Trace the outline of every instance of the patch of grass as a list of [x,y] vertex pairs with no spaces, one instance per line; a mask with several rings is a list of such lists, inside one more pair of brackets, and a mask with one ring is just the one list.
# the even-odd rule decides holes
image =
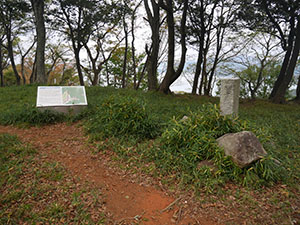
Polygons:
[[156,137],[159,133],[159,125],[154,119],[150,117],[149,113],[145,110],[145,104],[140,100],[136,98],[130,97],[124,97],[116,95],[118,96],[113,96],[104,101],[98,109],[96,110],[94,115],[90,117],[85,126],[87,132],[95,137],[102,138],[113,137],[117,137],[128,138],[132,137],[138,140],[149,139]]
[[62,167],[57,163],[51,163],[44,161],[36,151],[28,146],[23,145],[16,136],[12,136],[7,134],[0,134],[0,224],[22,224],[26,223],[33,224],[49,224],[68,224],[73,223],[96,224],[101,224],[105,223],[105,211],[104,209],[92,218],[91,212],[102,208],[103,204],[101,193],[94,190],[88,185],[78,186]]
[[28,126],[37,125],[41,125],[52,124],[65,121],[66,120],[66,116],[64,114],[52,112],[52,111],[47,110],[43,112],[37,109],[33,106],[25,106],[24,108],[18,109],[10,109],[0,114],[0,124],[5,125],[30,125]]

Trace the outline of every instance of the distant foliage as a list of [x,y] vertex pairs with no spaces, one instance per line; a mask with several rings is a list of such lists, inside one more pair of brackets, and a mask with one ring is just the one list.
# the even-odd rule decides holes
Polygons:
[[157,122],[152,118],[149,115],[145,108],[145,104],[140,100],[136,98],[119,96],[113,96],[104,101],[104,102],[99,108],[95,110],[95,115],[90,118],[86,124],[86,131],[91,134],[98,137],[128,137],[130,136],[138,139],[139,140],[148,138],[152,138],[156,137],[159,133],[159,126]]
[[51,111],[45,110],[47,111],[42,112],[34,107],[35,106],[27,106],[22,108],[16,109],[13,108],[4,112],[0,114],[0,124],[5,125],[15,125],[20,124],[37,125],[55,124],[54,123],[65,121],[66,117],[64,114],[56,113]]

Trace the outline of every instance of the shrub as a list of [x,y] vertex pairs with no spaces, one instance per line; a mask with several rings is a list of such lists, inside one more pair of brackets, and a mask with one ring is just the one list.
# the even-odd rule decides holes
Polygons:
[[94,108],[95,115],[88,120],[85,127],[88,133],[98,137],[127,137],[131,136],[139,140],[156,137],[159,133],[159,127],[157,121],[151,118],[145,108],[145,104],[141,100],[131,97],[118,96],[113,96],[104,101],[104,103],[99,107],[95,110]]
[[[218,108],[214,105],[204,105],[196,113],[189,113],[188,119],[179,121],[173,119],[170,123],[169,127],[162,135],[159,146],[152,149],[150,154],[153,160],[155,160],[157,167],[161,169],[164,173],[174,173],[185,183],[194,183],[199,186],[205,185],[207,188],[211,188],[218,183],[222,183],[228,180],[237,181],[246,185],[259,184],[268,181],[277,181],[280,177],[280,173],[270,156],[245,168],[241,169],[234,164],[230,159],[224,155],[224,151],[217,146],[216,139],[227,133],[233,133],[245,130],[249,130],[260,133],[260,131],[253,129],[254,126],[242,121],[228,117],[221,116]],[[215,168],[210,168],[206,166],[202,167],[198,167],[199,161],[208,160],[214,162]]]
[[64,114],[52,112],[52,111],[47,110],[43,112],[37,109],[33,106],[25,106],[25,107],[17,109],[12,108],[12,109],[6,111],[1,114],[0,115],[0,123],[3,125],[15,125],[20,124],[37,125],[41,125],[52,124],[63,121],[67,118]]

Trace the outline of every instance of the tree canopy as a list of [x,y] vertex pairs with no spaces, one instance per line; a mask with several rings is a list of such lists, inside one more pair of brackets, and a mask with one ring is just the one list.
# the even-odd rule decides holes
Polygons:
[[[296,0],[240,0],[236,1],[226,0],[141,0],[134,2],[126,0],[120,1],[98,0],[55,0],[51,1],[31,0],[3,0],[0,8],[0,68],[1,86],[5,86],[5,69],[13,72],[16,84],[34,82],[46,84],[54,82],[54,71],[56,71],[55,81],[65,80],[65,68],[72,68],[72,80],[79,85],[112,85],[113,82],[116,87],[138,89],[147,84],[147,89],[170,93],[173,85],[179,77],[185,76],[191,84],[191,94],[212,95],[216,90],[215,83],[221,76],[234,74],[243,78],[248,85],[245,96],[269,98],[274,102],[281,103],[286,102],[286,94],[291,87],[300,91],[300,82],[295,86],[295,68],[299,62],[300,40],[300,3]],[[267,54],[262,54],[266,49],[252,38],[256,34],[270,37],[269,47],[279,42],[283,53],[274,61],[270,58],[278,54],[278,49],[269,48]],[[238,60],[246,56],[250,62],[242,69],[230,67],[227,65],[237,65]],[[259,94],[266,80],[268,80],[268,91],[263,94]],[[271,76],[269,65],[276,62],[276,68]],[[296,99],[300,98],[298,93]]]

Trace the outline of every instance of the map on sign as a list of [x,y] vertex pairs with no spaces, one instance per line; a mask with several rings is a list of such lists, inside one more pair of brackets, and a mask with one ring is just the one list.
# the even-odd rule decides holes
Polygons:
[[87,102],[85,88],[82,86],[70,86],[72,87],[66,86],[40,86],[39,88],[38,86],[37,101],[37,107],[50,106],[59,106],[78,105],[87,105]]

